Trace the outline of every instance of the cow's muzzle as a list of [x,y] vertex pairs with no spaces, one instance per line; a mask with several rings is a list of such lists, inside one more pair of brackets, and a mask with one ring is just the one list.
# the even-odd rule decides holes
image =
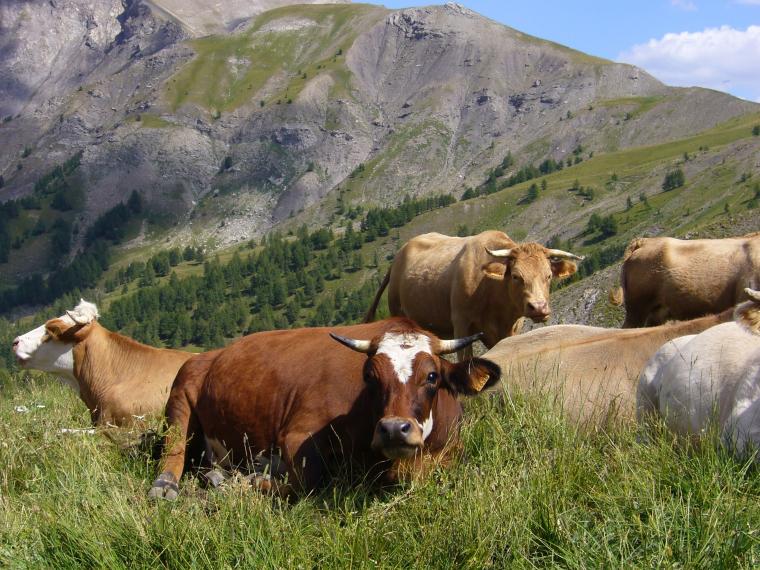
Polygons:
[[529,318],[534,322],[544,322],[548,320],[551,314],[549,306],[546,301],[538,301],[534,302],[528,302],[526,305],[526,312],[525,316]]
[[385,417],[377,423],[372,443],[372,447],[390,459],[398,459],[412,456],[423,446],[423,435],[419,423],[410,418],[392,417]]

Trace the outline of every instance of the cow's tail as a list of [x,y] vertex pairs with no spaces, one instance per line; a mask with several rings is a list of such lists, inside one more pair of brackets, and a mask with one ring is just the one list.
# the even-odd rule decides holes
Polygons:
[[376,311],[383,293],[387,286],[390,280],[391,268],[389,268],[376,294],[372,304],[366,314],[363,322],[368,323],[374,321]]
[[616,306],[622,306],[624,298],[623,289],[620,285],[609,290],[609,301],[611,305]]
[[629,244],[626,249],[624,253],[623,260],[625,261],[636,251],[642,247],[646,243],[647,238],[643,238],[639,237],[640,238],[634,238]]

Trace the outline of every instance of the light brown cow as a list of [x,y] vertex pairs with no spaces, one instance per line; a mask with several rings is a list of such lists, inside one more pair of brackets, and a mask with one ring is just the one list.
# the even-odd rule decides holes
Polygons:
[[626,310],[624,328],[659,325],[670,319],[683,320],[720,312],[745,299],[744,288],[750,286],[760,287],[760,232],[741,237],[720,239],[682,240],[666,237],[634,239],[627,248],[621,272],[621,282]]
[[160,474],[149,494],[157,498],[175,498],[185,463],[187,443],[205,441],[208,458],[224,466],[246,466],[262,462],[272,468],[270,474],[287,475],[287,483],[260,475],[254,481],[259,488],[287,494],[293,490],[309,491],[324,482],[333,462],[355,461],[393,480],[403,465],[421,467],[433,456],[440,457],[456,439],[462,412],[457,395],[473,395],[499,381],[499,367],[481,358],[454,365],[439,356],[473,342],[477,337],[448,341],[441,340],[409,320],[396,318],[374,323],[342,327],[263,332],[249,335],[221,350],[191,358],[179,371],[166,407],[169,430]]
[[96,305],[82,300],[76,308],[15,339],[12,348],[18,363],[23,368],[40,370],[57,375],[76,390],[90,411],[93,423],[103,425],[111,424],[124,425],[132,423],[136,417],[163,412],[173,380],[182,364],[193,355],[187,352],[149,347],[117,333],[105,329],[96,321],[99,315]]
[[[550,317],[549,291],[552,278],[562,278],[574,274],[577,266],[571,260],[584,259],[564,251],[550,249],[533,242],[517,244],[502,232],[493,230],[469,237],[451,237],[436,233],[420,235],[408,241],[397,254],[365,318],[366,323],[373,319],[384,288],[388,286],[388,303],[391,314],[407,316],[442,337],[461,337],[484,332],[483,342],[489,349],[503,338],[520,333],[523,316],[542,323]],[[471,347],[460,356],[460,360],[471,355]]]
[[638,377],[650,357],[665,343],[674,338],[697,333],[732,319],[732,308],[718,315],[712,315],[688,321],[670,323],[656,327],[632,329],[613,329],[576,325],[559,325],[540,328],[521,335],[502,340],[482,356],[500,365],[502,372],[502,386],[509,392],[533,392],[546,394],[556,399],[570,420],[586,426],[602,424],[611,420],[626,420],[634,417]]

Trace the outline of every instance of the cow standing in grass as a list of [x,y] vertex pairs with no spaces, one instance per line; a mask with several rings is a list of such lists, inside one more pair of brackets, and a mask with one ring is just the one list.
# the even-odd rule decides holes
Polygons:
[[159,413],[163,411],[172,383],[180,367],[193,355],[187,352],[149,347],[117,333],[107,330],[96,321],[99,315],[96,305],[82,300],[74,309],[57,318],[49,320],[43,325],[16,338],[13,342],[12,349],[20,368],[39,370],[57,375],[77,392],[90,411],[93,423],[123,425],[132,423],[136,416]]
[[[654,357],[639,381],[637,416],[642,423],[651,417],[661,416],[668,427],[678,435],[700,438],[714,425],[722,442],[741,457],[751,450],[760,450],[760,291],[745,289],[750,300],[739,305],[735,311],[735,320],[712,328],[699,334],[664,345]],[[760,454],[754,457],[760,461]]]
[[499,381],[499,367],[481,358],[453,365],[439,355],[459,350],[477,338],[443,341],[406,319],[396,318],[369,324],[342,327],[263,332],[247,336],[223,349],[191,358],[179,372],[167,404],[168,433],[159,476],[149,494],[153,497],[176,498],[189,444],[204,442],[208,459],[224,466],[249,466],[262,461],[271,467],[270,475],[284,476],[287,482],[278,477],[259,476],[253,480],[258,487],[285,495],[294,490],[310,491],[326,480],[330,464],[354,460],[376,470],[392,481],[405,466],[416,467],[432,455],[443,459],[450,444],[456,440],[463,410],[457,396],[475,394]]
[[[523,317],[529,318],[536,322],[545,322],[550,316],[549,292],[552,279],[568,277],[577,271],[574,261],[582,258],[561,250],[547,248],[537,243],[516,243],[503,232],[493,230],[469,237],[451,237],[436,233],[423,234],[408,241],[397,254],[365,318],[365,322],[372,321],[384,289],[388,286],[388,306],[392,315],[409,317],[442,337],[464,337],[483,331],[483,344],[490,348],[503,338],[520,333]],[[470,347],[459,355],[460,360],[473,354]]]

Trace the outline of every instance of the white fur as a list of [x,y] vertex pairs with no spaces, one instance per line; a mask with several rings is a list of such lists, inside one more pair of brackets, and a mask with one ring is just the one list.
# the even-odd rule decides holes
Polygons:
[[383,337],[378,346],[377,354],[385,354],[390,360],[393,366],[398,379],[402,384],[406,384],[409,380],[413,371],[412,367],[414,359],[418,353],[422,352],[431,353],[430,341],[427,336],[416,333],[386,333]]
[[649,360],[640,374],[638,383],[636,401],[636,415],[637,421],[642,422],[648,417],[656,415],[659,409],[660,392],[661,388],[662,372],[665,366],[675,355],[679,354],[681,348],[690,342],[696,335],[688,335],[673,339],[665,343]]
[[[760,340],[734,321],[712,327],[680,344],[670,359],[665,359],[654,372],[659,381],[659,393],[652,410],[660,414],[669,428],[679,435],[703,435],[712,423],[716,423],[722,441],[741,455],[751,446],[760,450]],[[639,400],[636,407],[647,405]],[[638,398],[642,398],[641,385]],[[755,459],[760,461],[760,454]]]
[[429,416],[421,425],[422,432],[423,438],[424,442],[432,432],[434,424],[433,417],[433,410],[431,409]]

